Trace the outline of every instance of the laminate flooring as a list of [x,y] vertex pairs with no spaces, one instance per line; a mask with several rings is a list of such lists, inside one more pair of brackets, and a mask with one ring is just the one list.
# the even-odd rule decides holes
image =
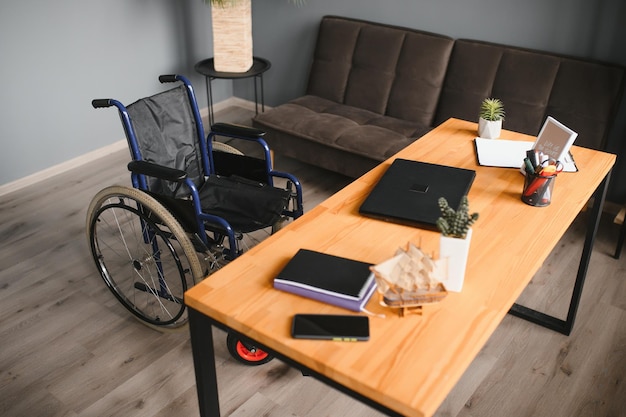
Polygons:
[[[15,417],[134,416],[175,417],[199,416],[188,332],[159,333],[134,320],[116,301],[101,280],[89,255],[84,223],[88,204],[97,191],[111,184],[129,184],[127,151],[120,151],[0,198],[0,415]],[[602,218],[574,331],[567,337],[510,316],[506,317],[437,412],[436,417],[515,416],[626,416],[626,255],[619,261],[611,257],[619,230],[608,214]],[[236,417],[267,416],[315,417],[320,416],[380,416],[375,411],[276,360],[257,368],[237,364],[226,351],[224,333],[215,329],[217,365],[222,415]],[[565,315],[583,241],[586,213],[582,212],[520,299],[520,303],[561,317]],[[307,210],[350,182],[348,178],[276,155],[276,168],[296,174],[303,183]],[[217,120],[247,122],[251,116],[247,109],[231,108],[216,113]]]

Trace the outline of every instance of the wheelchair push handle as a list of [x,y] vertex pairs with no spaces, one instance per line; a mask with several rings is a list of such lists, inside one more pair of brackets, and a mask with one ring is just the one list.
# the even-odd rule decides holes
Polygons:
[[98,108],[104,108],[112,106],[113,104],[111,99],[95,99],[93,100],[92,101],[92,106],[97,109]]
[[159,78],[158,78],[161,83],[170,83],[174,82],[179,81],[179,76],[171,74],[168,74],[164,75],[160,75]]
[[[97,109],[98,108],[104,108],[113,106],[117,106],[121,110],[123,109],[123,105],[119,102],[115,100],[111,99],[93,99],[92,102],[92,106]],[[165,75],[160,75],[158,79],[162,83],[170,83],[179,81],[183,81],[187,84],[189,84],[188,80],[184,77],[180,75],[172,74],[167,74]]]

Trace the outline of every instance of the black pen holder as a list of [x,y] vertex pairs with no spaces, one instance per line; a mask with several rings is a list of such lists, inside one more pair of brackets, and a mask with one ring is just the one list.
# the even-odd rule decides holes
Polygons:
[[521,199],[524,203],[537,207],[544,207],[549,205],[551,201],[556,175],[544,176],[537,174],[532,174],[526,173],[525,177],[524,186]]

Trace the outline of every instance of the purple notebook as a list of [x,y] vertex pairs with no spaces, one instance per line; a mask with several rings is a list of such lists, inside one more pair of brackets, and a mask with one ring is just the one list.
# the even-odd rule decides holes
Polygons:
[[274,287],[277,289],[320,301],[354,311],[361,311],[375,290],[376,284],[374,276],[369,269],[371,265],[367,263],[305,249],[300,249],[287,264],[274,280]]

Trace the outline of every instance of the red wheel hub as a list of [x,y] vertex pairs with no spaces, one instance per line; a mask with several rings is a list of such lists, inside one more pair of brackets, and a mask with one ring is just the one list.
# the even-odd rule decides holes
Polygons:
[[268,357],[268,353],[260,349],[249,349],[240,341],[238,341],[236,346],[237,352],[240,356],[242,358],[250,362],[261,361]]

